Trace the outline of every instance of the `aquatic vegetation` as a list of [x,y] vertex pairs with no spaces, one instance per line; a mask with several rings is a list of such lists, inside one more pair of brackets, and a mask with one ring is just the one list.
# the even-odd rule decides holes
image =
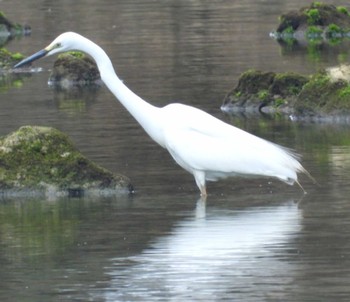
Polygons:
[[262,90],[257,93],[258,98],[262,101],[267,101],[269,96],[269,94],[268,90]]
[[307,39],[312,40],[322,39],[323,30],[316,26],[309,26],[306,31],[306,35]]
[[342,13],[346,15],[349,15],[350,17],[350,14],[347,8],[343,6],[337,6],[337,8],[336,8],[338,12]]
[[321,18],[319,10],[316,8],[311,8],[307,10],[306,9],[305,13],[307,17],[307,22],[309,25],[313,25],[317,24],[320,20]]
[[350,85],[347,85],[343,88],[339,89],[338,94],[339,98],[343,100],[348,101],[350,102]]

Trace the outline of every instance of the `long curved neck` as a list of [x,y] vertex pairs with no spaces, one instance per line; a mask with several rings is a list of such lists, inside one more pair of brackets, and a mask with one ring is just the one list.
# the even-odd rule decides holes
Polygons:
[[101,79],[109,89],[118,99],[121,103],[155,141],[164,147],[161,131],[159,127],[159,123],[161,118],[160,108],[154,106],[148,103],[133,92],[122,82],[116,74],[111,61],[103,49],[91,41],[86,38],[86,43],[82,43],[81,50],[92,56],[96,63],[100,72]]

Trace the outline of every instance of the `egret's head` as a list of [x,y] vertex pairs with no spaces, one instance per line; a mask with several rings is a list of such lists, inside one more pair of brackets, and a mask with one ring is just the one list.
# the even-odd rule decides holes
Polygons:
[[78,34],[71,32],[66,32],[57,37],[53,42],[43,49],[21,61],[14,66],[14,68],[22,67],[23,66],[30,63],[43,57],[52,55],[58,53],[76,49],[76,45],[78,40],[82,37]]

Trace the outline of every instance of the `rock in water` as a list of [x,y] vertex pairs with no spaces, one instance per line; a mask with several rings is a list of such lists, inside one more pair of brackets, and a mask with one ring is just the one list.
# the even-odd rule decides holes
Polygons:
[[74,146],[68,136],[56,129],[50,127],[28,126],[24,126],[16,131],[4,137],[0,138],[0,190],[4,195],[8,192],[25,194],[42,192],[48,194],[56,195],[79,196],[86,194],[101,194],[128,193],[132,191],[132,186],[129,179],[122,175],[115,174],[97,165],[82,155]]
[[53,68],[52,72],[49,79],[49,84],[55,87],[66,89],[70,89],[74,87],[97,86],[101,85],[100,75],[96,63],[89,57],[83,53],[75,51],[70,52],[61,54],[55,62]]

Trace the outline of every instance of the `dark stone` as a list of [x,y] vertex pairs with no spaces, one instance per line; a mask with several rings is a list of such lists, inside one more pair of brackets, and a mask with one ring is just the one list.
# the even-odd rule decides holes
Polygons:
[[299,74],[291,73],[283,73],[281,74],[276,74],[270,87],[269,88],[269,92],[273,95],[278,95],[284,98],[293,95],[297,95],[302,89],[304,85],[308,82],[308,78],[305,76]]
[[53,70],[49,78],[49,83],[54,86],[58,86],[62,88],[69,88],[79,86],[83,86],[100,85],[101,83],[99,71],[95,62],[95,61],[83,53],[79,52],[67,52],[59,55],[58,59],[54,62]]

